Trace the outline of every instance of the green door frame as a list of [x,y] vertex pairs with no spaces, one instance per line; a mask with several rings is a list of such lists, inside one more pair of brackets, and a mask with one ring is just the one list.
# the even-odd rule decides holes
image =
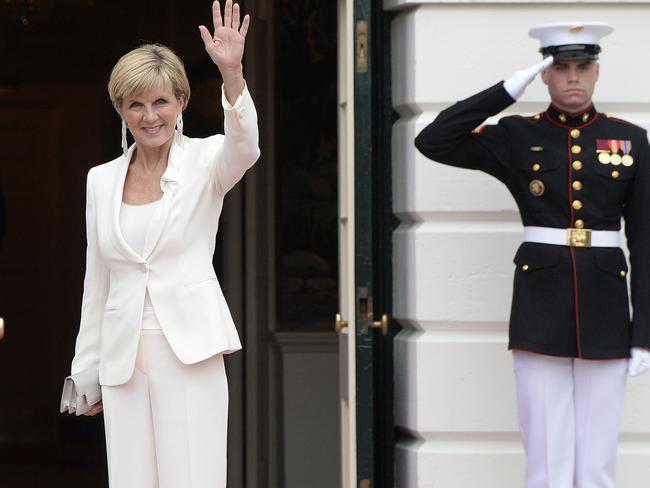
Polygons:
[[[392,214],[391,141],[392,125],[397,118],[392,109],[391,97],[390,44],[390,15],[383,11],[382,2],[375,0],[354,0],[355,42],[354,108],[355,140],[355,276],[356,298],[356,366],[357,480],[358,488],[392,488],[394,484],[394,451],[395,441],[393,415],[393,338],[396,328],[390,319],[392,312],[392,233],[397,223]],[[381,318],[385,313],[389,319],[387,335],[381,333]]]

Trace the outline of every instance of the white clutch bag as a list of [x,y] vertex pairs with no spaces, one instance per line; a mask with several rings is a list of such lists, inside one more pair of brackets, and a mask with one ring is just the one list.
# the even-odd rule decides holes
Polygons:
[[64,383],[61,399],[60,410],[61,414],[67,411],[71,414],[75,412],[77,416],[84,415],[92,406],[101,401],[101,388],[99,382],[99,374],[98,369],[92,369],[83,371],[67,377]]

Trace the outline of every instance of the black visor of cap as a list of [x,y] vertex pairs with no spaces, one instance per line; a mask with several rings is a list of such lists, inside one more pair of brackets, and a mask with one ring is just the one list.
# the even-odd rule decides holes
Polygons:
[[573,45],[549,46],[540,49],[540,51],[545,57],[550,55],[554,56],[554,61],[563,61],[583,59],[598,59],[598,55],[601,51],[600,46],[593,44],[571,44]]

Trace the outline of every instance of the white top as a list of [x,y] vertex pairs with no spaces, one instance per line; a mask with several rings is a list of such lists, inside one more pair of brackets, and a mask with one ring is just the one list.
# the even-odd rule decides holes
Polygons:
[[[141,205],[133,205],[122,202],[120,213],[120,224],[122,235],[127,243],[138,255],[142,256],[149,227],[160,200]],[[147,289],[145,297],[142,324],[142,329],[160,329],[160,326],[153,310],[153,306]]]

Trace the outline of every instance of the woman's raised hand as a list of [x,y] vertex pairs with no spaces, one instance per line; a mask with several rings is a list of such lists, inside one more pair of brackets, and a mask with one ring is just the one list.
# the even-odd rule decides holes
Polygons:
[[214,1],[212,9],[213,13],[214,35],[210,35],[209,31],[204,25],[198,26],[208,55],[218,67],[224,79],[231,72],[241,73],[245,41],[250,21],[250,16],[246,14],[240,24],[240,6],[231,0],[226,0],[223,17],[219,1]]

